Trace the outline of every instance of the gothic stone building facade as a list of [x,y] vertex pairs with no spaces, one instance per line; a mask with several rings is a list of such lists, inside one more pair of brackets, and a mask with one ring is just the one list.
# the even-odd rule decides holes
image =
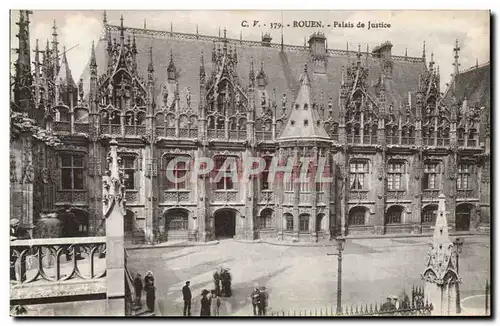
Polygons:
[[[90,234],[102,233],[102,181],[110,139],[117,139],[126,177],[127,214],[125,218],[125,234],[134,241],[168,241],[174,239],[205,241],[224,236],[302,241],[315,241],[336,234],[355,234],[426,233],[434,223],[438,194],[446,195],[450,226],[457,231],[489,230],[490,206],[489,109],[489,63],[463,72],[458,71],[458,44],[455,50],[455,74],[446,91],[441,93],[439,70],[423,49],[422,57],[394,56],[388,41],[372,49],[328,50],[325,35],[315,32],[303,47],[272,43],[270,35],[264,35],[261,42],[228,39],[225,30],[219,37],[131,28],[108,24],[104,18],[104,34],[92,50],[90,62],[79,83],[74,83],[64,52],[61,62],[55,59],[60,55],[55,26],[51,47],[47,41],[45,52],[35,48],[34,112],[44,111],[41,119],[48,131],[58,135],[64,145],[36,154],[36,169],[48,174],[49,178],[35,178],[34,193],[35,210],[27,224],[32,224],[41,210],[57,210],[69,204],[89,223],[84,229]],[[214,158],[216,171],[225,158],[235,158],[239,166],[249,157],[278,158],[323,157],[335,181],[330,184],[265,182],[269,168],[248,182],[213,181],[210,176],[195,177],[195,182],[173,183],[165,178],[168,161],[179,156],[195,159],[202,157]],[[194,174],[188,165],[177,164],[172,172],[179,176]]]

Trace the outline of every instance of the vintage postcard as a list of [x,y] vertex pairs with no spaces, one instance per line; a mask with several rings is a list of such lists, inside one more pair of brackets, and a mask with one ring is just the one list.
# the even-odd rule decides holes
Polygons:
[[10,311],[12,316],[136,316],[257,317],[491,316],[491,222],[491,117],[490,11],[72,11],[22,10],[10,11]]

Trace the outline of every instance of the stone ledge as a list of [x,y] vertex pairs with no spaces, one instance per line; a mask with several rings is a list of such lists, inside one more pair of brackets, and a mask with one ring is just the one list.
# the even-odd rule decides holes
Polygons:
[[204,242],[178,241],[174,241],[157,244],[152,245],[146,244],[137,245],[131,244],[126,245],[126,249],[128,250],[145,249],[160,248],[175,247],[183,247],[206,246],[210,246],[219,244],[218,240],[214,241]]
[[24,284],[11,284],[10,289],[10,300],[16,300],[33,299],[64,296],[85,295],[106,293],[106,277],[95,280],[71,280],[56,282],[52,282],[48,281],[44,282],[36,282]]

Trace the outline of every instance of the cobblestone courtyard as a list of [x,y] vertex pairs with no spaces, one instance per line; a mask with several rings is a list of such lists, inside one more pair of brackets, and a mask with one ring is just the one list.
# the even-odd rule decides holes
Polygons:
[[[212,275],[217,268],[222,266],[231,270],[233,281],[233,297],[224,299],[221,315],[251,315],[250,295],[254,282],[269,288],[269,311],[309,309],[324,309],[336,306],[337,272],[337,257],[326,254],[335,252],[334,247],[300,247],[282,246],[260,243],[240,243],[233,240],[223,240],[219,244],[211,246],[153,248],[129,250],[128,266],[133,275],[139,271],[144,277],[147,270],[153,271],[157,288],[157,315],[182,315],[183,306],[181,289],[185,281],[190,280],[193,296],[192,315],[200,315],[200,296],[202,289],[213,289]],[[342,301],[344,305],[382,303],[389,294],[399,295],[404,289],[410,295],[412,285],[424,285],[419,276],[423,270],[430,238],[401,238],[397,239],[377,239],[347,240],[343,263]],[[464,245],[460,260],[460,275],[463,279],[461,299],[484,294],[485,280],[489,279],[490,259],[490,245],[488,237],[464,237]]]

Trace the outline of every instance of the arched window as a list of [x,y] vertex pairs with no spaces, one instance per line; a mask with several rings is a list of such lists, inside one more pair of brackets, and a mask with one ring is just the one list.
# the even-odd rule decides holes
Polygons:
[[286,231],[293,231],[294,228],[293,223],[293,216],[291,214],[287,213],[285,214],[284,215],[284,226]]
[[299,216],[299,231],[302,232],[308,232],[309,230],[309,220],[310,218],[308,214],[303,214]]
[[433,204],[434,205],[428,205],[425,207],[424,208],[422,212],[422,223],[425,224],[434,224],[436,220],[437,214],[438,206]]
[[272,226],[272,222],[273,210],[271,209],[264,209],[258,218],[258,229],[264,229],[271,228]]
[[367,210],[365,207],[359,206],[351,209],[349,213],[348,224],[349,225],[365,225],[366,221],[366,214]]
[[188,230],[188,214],[186,211],[182,210],[172,210],[168,212],[167,213],[166,220],[167,226],[167,230],[183,231]]
[[401,224],[402,222],[403,207],[399,206],[392,206],[387,210],[385,220],[385,224]]

